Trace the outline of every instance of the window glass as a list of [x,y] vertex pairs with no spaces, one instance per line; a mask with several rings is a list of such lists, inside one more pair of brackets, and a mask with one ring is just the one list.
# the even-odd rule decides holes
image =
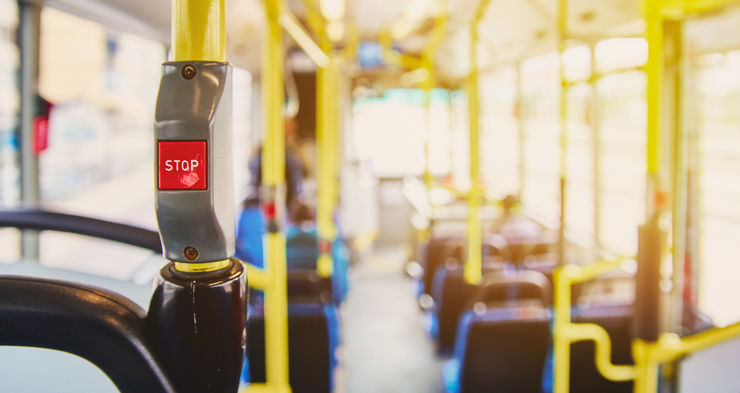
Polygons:
[[[382,97],[363,97],[354,99],[353,118],[354,145],[358,158],[368,163],[378,176],[385,177],[412,175],[420,175],[424,172],[425,154],[425,140],[429,137],[430,172],[438,177],[450,173],[450,124],[458,124],[450,119],[449,93],[445,90],[435,90],[432,94],[429,115],[425,110],[425,92],[417,89],[392,89],[385,92]],[[429,116],[429,126],[427,127],[427,116]]]
[[[111,31],[99,24],[45,6],[41,15],[39,95],[53,104],[49,129],[48,147],[39,157],[40,187],[43,207],[147,227],[155,228],[153,183],[152,125],[161,64],[166,58],[165,45],[133,35]],[[90,272],[125,279],[131,277],[149,254],[142,256],[141,250],[82,237],[50,232],[42,234],[40,245],[41,262],[46,265]]]
[[731,278],[740,275],[740,266],[735,257],[740,254],[740,244],[737,239],[740,228],[740,207],[737,202],[740,198],[740,113],[737,109],[740,104],[740,51],[736,50],[721,54],[704,55],[699,59],[696,71],[698,102],[696,117],[698,121],[699,195],[699,290],[698,294],[699,308],[722,325],[740,320],[740,313],[733,303],[740,295],[740,289]]
[[567,125],[566,129],[567,149],[566,167],[567,171],[566,184],[566,214],[565,227],[570,236],[574,236],[583,244],[588,245],[592,244],[594,221],[593,140],[593,133],[590,124],[590,111],[591,89],[588,84],[580,83],[569,88],[567,92]]
[[602,73],[618,70],[640,67],[645,64],[647,60],[648,48],[647,41],[643,38],[613,38],[600,41],[595,47],[597,72]]
[[163,44],[126,34],[107,32],[102,25],[49,8],[43,8],[41,20],[40,65],[39,89],[41,96],[53,104],[49,133],[49,148],[41,154],[39,164],[42,199],[45,206],[122,221],[154,227],[152,184],[153,180],[151,143],[154,106],[159,80],[161,62],[166,58]]
[[481,76],[480,81],[480,133],[481,176],[487,192],[499,198],[519,192],[519,123],[516,118],[517,92],[517,70],[513,67],[502,67]]
[[[16,135],[16,130],[18,122],[19,98],[17,88],[17,72],[19,64],[19,52],[15,42],[18,12],[16,2],[9,0],[0,0],[0,205],[5,206],[14,206],[19,203],[20,195],[19,185],[20,175],[18,156],[18,143]],[[17,229],[0,229],[0,261],[10,261],[17,260],[21,254],[19,246],[20,238]]]
[[558,108],[559,100],[559,69],[557,53],[530,58],[521,65],[523,103],[520,113],[523,126],[525,144],[524,149],[525,176],[523,194],[523,205],[540,218],[551,222],[559,219],[559,144]]
[[636,229],[644,220],[645,215],[646,131],[645,74],[638,71],[608,75],[600,79],[597,84],[599,101],[597,110],[599,114],[600,132],[599,154],[601,162],[599,175],[601,186],[599,190],[601,202],[600,221],[600,244],[608,250],[625,255],[634,255],[637,251],[637,240]]

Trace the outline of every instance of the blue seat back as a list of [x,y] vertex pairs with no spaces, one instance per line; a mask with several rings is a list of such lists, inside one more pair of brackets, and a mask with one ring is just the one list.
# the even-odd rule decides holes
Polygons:
[[[289,379],[293,393],[330,393],[333,388],[333,374],[337,361],[335,357],[335,351],[339,343],[338,323],[335,305],[328,304],[307,303],[294,303],[289,305],[288,327],[289,343]],[[265,330],[263,309],[255,308],[248,319],[247,354],[243,375],[243,382],[265,382],[266,369],[265,364]]]
[[550,346],[549,323],[548,311],[542,306],[523,301],[521,305],[474,311],[467,311],[460,319],[459,333],[453,356],[453,363],[458,365],[457,379],[446,385],[451,393],[515,392],[522,393],[540,393],[545,360]]

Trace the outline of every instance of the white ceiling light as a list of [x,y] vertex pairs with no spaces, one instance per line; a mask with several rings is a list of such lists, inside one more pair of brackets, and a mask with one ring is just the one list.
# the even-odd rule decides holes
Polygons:
[[337,21],[341,20],[344,16],[345,12],[345,0],[320,0],[319,4],[321,12],[326,19],[330,21]]

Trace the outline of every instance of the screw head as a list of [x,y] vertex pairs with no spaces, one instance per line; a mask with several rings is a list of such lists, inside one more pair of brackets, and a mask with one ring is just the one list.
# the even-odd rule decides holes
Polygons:
[[191,260],[191,261],[196,259],[199,254],[198,250],[195,247],[189,246],[183,250],[183,253],[186,259]]
[[181,76],[185,79],[188,80],[193,78],[196,74],[196,69],[194,66],[190,65],[186,65],[182,68],[181,72]]

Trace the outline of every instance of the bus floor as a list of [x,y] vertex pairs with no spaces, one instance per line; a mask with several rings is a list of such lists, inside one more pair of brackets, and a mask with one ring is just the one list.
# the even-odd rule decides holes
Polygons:
[[415,300],[413,282],[403,275],[405,253],[400,249],[382,249],[353,268],[351,290],[342,311],[343,345],[343,375],[338,386],[347,393],[442,393],[442,362],[436,357],[434,347],[423,325],[422,315]]

